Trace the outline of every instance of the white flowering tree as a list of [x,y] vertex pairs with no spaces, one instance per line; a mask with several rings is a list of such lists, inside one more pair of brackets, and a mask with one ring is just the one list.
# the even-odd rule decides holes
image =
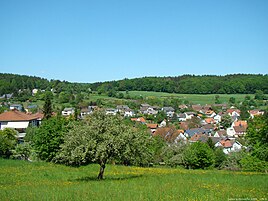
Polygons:
[[100,170],[98,175],[98,179],[103,179],[105,166],[110,160],[115,160],[131,164],[139,165],[148,163],[148,159],[151,153],[150,152],[148,146],[150,140],[149,135],[125,124],[123,119],[119,116],[114,116],[106,115],[102,112],[99,111],[90,116],[83,124],[77,125],[66,134],[60,151],[55,159],[55,162],[59,162],[68,165],[76,166],[85,165],[93,162],[100,164]]

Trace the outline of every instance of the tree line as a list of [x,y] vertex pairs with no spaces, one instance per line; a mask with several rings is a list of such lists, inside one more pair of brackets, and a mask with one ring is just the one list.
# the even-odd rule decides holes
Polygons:
[[268,94],[268,75],[256,74],[234,74],[232,75],[219,76],[215,75],[204,75],[200,76],[192,75],[186,75],[174,77],[145,77],[141,78],[127,79],[116,81],[101,82],[92,84],[91,87],[94,91],[99,91],[100,93],[110,91],[145,91],[166,92],[170,93],[193,94],[240,94],[255,93],[258,89]]
[[12,93],[16,96],[19,90],[23,90],[28,89],[29,91],[33,89],[49,90],[53,89],[57,93],[63,92],[74,93],[87,92],[92,90],[101,93],[112,93],[116,91],[145,91],[166,92],[170,93],[193,94],[246,94],[250,93],[253,94],[258,90],[259,90],[266,94],[268,93],[268,75],[256,74],[234,74],[222,76],[212,75],[185,75],[173,77],[147,77],[104,82],[90,83],[75,83],[57,80],[48,80],[43,78],[32,76],[10,74],[0,73],[0,95]]

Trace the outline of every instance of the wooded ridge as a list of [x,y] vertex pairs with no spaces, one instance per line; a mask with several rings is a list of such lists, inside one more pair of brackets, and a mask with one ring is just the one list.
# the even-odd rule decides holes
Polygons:
[[149,91],[188,94],[237,94],[235,93],[244,94],[254,93],[258,90],[260,90],[267,94],[268,92],[268,74],[233,74],[221,76],[217,75],[186,75],[171,77],[146,77],[130,79],[126,79],[115,81],[111,81],[91,83],[74,83],[66,81],[54,80],[50,80],[34,76],[18,75],[14,74],[0,73],[0,95],[11,93],[15,93],[20,89],[49,89],[53,88],[56,92],[67,91],[77,92],[88,91],[88,89],[102,93],[113,90],[116,91]]

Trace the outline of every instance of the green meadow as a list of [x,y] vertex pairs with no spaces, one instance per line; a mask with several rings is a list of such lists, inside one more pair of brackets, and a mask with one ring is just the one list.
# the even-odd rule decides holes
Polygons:
[[190,103],[197,104],[205,105],[206,104],[214,104],[215,102],[215,96],[218,95],[219,95],[220,99],[219,97],[220,102],[224,103],[228,103],[230,98],[230,97],[234,97],[236,100],[236,102],[240,102],[244,100],[245,98],[245,96],[249,96],[252,98],[254,98],[254,94],[179,94],[171,93],[157,92],[137,91],[130,91],[128,92],[131,98],[132,97],[136,97],[141,96],[144,98],[155,98],[153,97],[160,98],[178,98],[184,101],[184,100],[188,100]]
[[100,166],[94,164],[77,168],[42,162],[29,162],[14,160],[8,160],[0,159],[0,200],[17,200],[21,201],[36,200],[114,200],[129,200],[196,200],[244,200],[268,200],[268,174],[249,172],[237,172],[213,170],[188,170],[177,168],[164,168],[160,167],[154,168],[129,167],[112,165],[108,165],[105,172],[105,179],[99,182],[96,178]]

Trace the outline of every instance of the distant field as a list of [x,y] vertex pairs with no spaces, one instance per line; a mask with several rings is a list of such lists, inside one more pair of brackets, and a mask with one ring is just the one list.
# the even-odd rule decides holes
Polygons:
[[164,98],[175,97],[179,98],[183,100],[187,100],[192,103],[196,104],[200,104],[202,105],[207,104],[211,104],[215,103],[215,96],[218,95],[220,96],[219,100],[223,103],[228,103],[230,97],[233,97],[239,102],[244,100],[245,96],[249,95],[252,99],[254,96],[254,94],[208,94],[204,95],[196,94],[178,94],[172,93],[156,92],[136,91],[129,91],[129,95],[132,97],[138,96],[147,97],[153,97]]
[[245,172],[234,172],[211,170],[192,170],[165,168],[143,168],[107,165],[104,181],[99,181],[95,179],[98,172],[98,165],[90,165],[78,168],[68,167],[49,163],[39,162],[31,163],[22,161],[8,160],[0,159],[0,200],[18,200],[22,201],[35,200],[111,200],[121,201],[130,200],[136,201],[143,200],[180,200],[208,200],[227,201],[231,199],[264,200],[268,200],[268,191],[267,174]]

